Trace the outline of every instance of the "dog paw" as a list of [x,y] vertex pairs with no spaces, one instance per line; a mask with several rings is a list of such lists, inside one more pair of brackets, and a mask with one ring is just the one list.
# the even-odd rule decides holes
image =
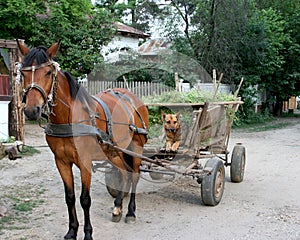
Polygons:
[[166,152],[166,148],[164,147],[162,147],[158,150],[163,153]]

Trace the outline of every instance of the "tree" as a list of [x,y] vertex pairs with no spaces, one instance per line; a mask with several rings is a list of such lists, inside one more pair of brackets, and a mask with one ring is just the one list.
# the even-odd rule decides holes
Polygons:
[[57,58],[63,69],[69,71],[74,75],[78,77],[89,73],[96,63],[103,61],[100,51],[103,45],[109,41],[114,31],[111,24],[114,20],[108,12],[103,9],[95,9],[89,0],[33,1],[1,0],[1,5],[0,18],[2,23],[0,29],[0,38],[13,39],[24,39],[27,45],[32,46],[44,45],[48,47],[54,42],[61,40],[61,47],[59,56]]
[[223,82],[236,83],[244,75],[247,86],[258,84],[268,90],[269,101],[274,100],[277,107],[290,96],[300,94],[299,67],[300,37],[299,0],[291,0],[284,1],[276,0],[263,1],[247,0],[233,0],[225,1],[217,0],[201,1],[171,0],[168,13],[167,37],[173,41],[176,50],[196,58],[203,67],[210,72],[215,68],[219,72],[223,72],[225,77]]
[[145,32],[149,33],[153,24],[157,18],[161,18],[161,10],[157,4],[155,0],[147,0],[149,1],[142,0],[138,0],[118,1],[96,0],[95,4],[99,8],[105,9],[109,11],[120,21],[123,22],[123,19],[127,19],[126,24]]
[[[244,34],[248,15],[252,12],[253,4],[250,2],[241,0],[219,1],[221,0],[199,1],[195,0],[191,1],[179,0],[172,0],[170,6],[168,6],[170,15],[168,25],[167,37],[175,42],[174,46],[176,50],[189,55],[197,59],[202,66],[209,72],[216,68],[218,72],[223,72],[225,77],[224,82],[233,83],[236,78],[240,78],[241,63],[240,62],[238,48],[241,38]],[[179,21],[177,25],[181,25],[181,30],[173,24]]]
[[22,39],[29,39],[32,34],[36,29],[37,15],[39,14],[43,14],[45,10],[45,6],[42,0],[37,0],[20,1],[16,0],[0,0],[0,19],[1,23],[0,30],[0,38],[5,39],[19,38]]

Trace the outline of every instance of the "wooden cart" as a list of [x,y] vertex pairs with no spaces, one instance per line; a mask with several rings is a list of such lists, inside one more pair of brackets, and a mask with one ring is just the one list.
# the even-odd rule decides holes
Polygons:
[[[231,159],[229,159],[230,152],[228,148],[229,139],[234,116],[241,102],[238,98],[236,101],[192,104],[175,104],[179,107],[192,107],[197,109],[193,111],[191,121],[188,125],[187,135],[177,153],[170,154],[160,150],[162,146],[149,144],[145,146],[143,155],[137,154],[128,150],[119,148],[114,145],[115,149],[122,151],[130,155],[142,158],[143,162],[141,167],[141,171],[149,173],[152,179],[158,180],[164,177],[164,175],[171,175],[180,174],[186,176],[190,176],[198,182],[201,186],[201,190],[202,202],[206,205],[215,206],[220,202],[223,194],[225,181],[225,170],[224,166],[230,166],[230,176],[232,182],[239,182],[243,181],[246,158],[246,152],[245,148],[241,143],[237,143],[234,147],[231,154]],[[118,170],[113,167],[108,167],[105,172],[105,179],[108,192],[115,197],[121,180]],[[94,171],[101,166],[94,166]],[[160,104],[167,107],[169,104]]]

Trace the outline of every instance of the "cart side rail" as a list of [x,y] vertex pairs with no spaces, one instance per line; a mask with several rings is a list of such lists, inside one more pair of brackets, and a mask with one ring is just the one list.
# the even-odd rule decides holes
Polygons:
[[202,149],[213,148],[217,151],[226,151],[229,137],[235,113],[242,102],[240,101],[233,101],[231,102],[221,102],[205,103],[203,107],[194,113],[188,136],[185,142],[185,146],[189,148],[197,149],[198,150]]

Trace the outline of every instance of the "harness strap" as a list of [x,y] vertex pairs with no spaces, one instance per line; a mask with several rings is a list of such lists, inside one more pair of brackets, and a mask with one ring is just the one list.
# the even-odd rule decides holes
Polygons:
[[93,99],[99,103],[102,107],[106,116],[107,122],[107,130],[111,140],[112,140],[113,136],[112,125],[112,117],[110,112],[107,106],[102,99],[95,97],[97,96],[92,96]]
[[29,85],[24,89],[23,90],[24,93],[22,102],[24,103],[26,99],[27,93],[30,89],[34,88],[38,90],[41,94],[45,103],[47,102],[48,98],[44,90],[38,85],[34,83],[30,84],[32,85]]
[[130,122],[131,125],[135,125],[133,124],[134,122],[132,118],[132,115],[126,104],[124,104],[124,103],[119,95],[119,92],[116,92],[110,89],[106,91],[111,94],[111,95],[117,99],[121,100],[120,102],[122,106],[125,110],[129,118]]
[[144,129],[147,131],[146,129],[146,125],[140,113],[137,109],[135,105],[132,101],[132,99],[120,92],[115,92],[111,90],[109,90],[111,94],[112,92],[113,94],[113,95],[121,99],[121,98],[128,102],[133,107],[135,111],[138,115],[142,123]]
[[92,135],[97,136],[101,141],[110,142],[110,140],[108,134],[101,130],[91,125],[81,124],[59,124],[47,123],[44,131],[47,135],[55,137],[63,137],[61,138],[68,137],[91,136]]

